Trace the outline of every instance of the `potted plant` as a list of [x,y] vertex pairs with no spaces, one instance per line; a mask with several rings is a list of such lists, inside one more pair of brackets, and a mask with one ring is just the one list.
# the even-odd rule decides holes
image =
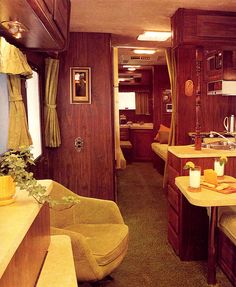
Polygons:
[[5,205],[13,202],[15,193],[15,187],[19,187],[20,190],[26,190],[30,196],[32,196],[38,203],[42,203],[47,202],[51,207],[57,204],[67,204],[69,207],[80,201],[74,196],[64,197],[58,201],[52,200],[46,192],[46,188],[40,184],[38,182],[34,177],[32,172],[28,171],[28,165],[35,165],[34,161],[33,156],[29,148],[25,147],[22,147],[17,150],[10,150],[4,153],[0,158],[0,205]]

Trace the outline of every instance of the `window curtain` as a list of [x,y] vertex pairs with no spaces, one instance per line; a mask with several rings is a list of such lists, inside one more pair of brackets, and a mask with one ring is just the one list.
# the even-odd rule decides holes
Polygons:
[[114,126],[115,136],[114,134],[115,140],[115,153],[116,169],[118,169],[122,168],[122,162],[120,148],[120,129],[119,110],[119,106],[118,87],[118,48],[113,48],[113,79],[114,87],[113,85],[114,103]]
[[[168,144],[172,146],[173,145],[175,145],[176,124],[176,115],[177,117],[176,108],[176,97],[177,91],[176,86],[177,80],[176,63],[175,50],[170,48],[169,48],[165,50],[166,59],[168,70],[169,77],[170,81],[171,90],[172,104],[172,109],[171,124],[169,137]],[[166,187],[168,176],[167,168],[168,166],[168,157],[165,164],[164,178],[163,183],[164,188]]]
[[0,37],[0,73],[16,75],[21,75],[29,77],[32,75],[32,70],[27,61],[26,57],[19,49],[14,46],[10,44],[2,37]]
[[138,115],[149,115],[149,94],[147,93],[136,92],[135,96],[136,112],[134,112]]
[[21,146],[28,146],[32,145],[32,140],[29,132],[24,104],[22,99],[21,90],[21,80],[19,75],[8,75],[8,82],[9,100],[10,104],[9,113],[10,119],[9,123],[8,142],[8,149],[17,149]]
[[56,102],[58,82],[59,66],[59,60],[57,59],[47,58],[45,61],[45,77],[46,81],[45,92],[45,145],[48,147],[54,147],[52,148],[59,147],[61,144],[61,140],[60,131],[57,113],[56,108]]
[[9,103],[9,118],[8,147],[10,149],[16,149],[22,146],[29,146],[33,143],[29,132],[24,104],[22,100],[21,89],[21,83],[20,74],[29,78],[32,74],[32,70],[28,63],[26,58],[24,54],[17,48],[9,43],[2,37],[0,37],[0,73],[8,74],[8,81]]

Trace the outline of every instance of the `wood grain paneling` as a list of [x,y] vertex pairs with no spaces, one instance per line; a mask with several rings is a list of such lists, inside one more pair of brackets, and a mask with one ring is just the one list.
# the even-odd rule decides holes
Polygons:
[[173,44],[174,47],[181,45],[189,45],[216,46],[220,46],[226,48],[232,48],[236,46],[236,38],[235,34],[236,28],[236,13],[231,12],[211,11],[197,10],[191,9],[187,9],[179,8],[172,18]]
[[0,287],[17,287],[21,286],[28,287],[34,287],[45,258],[48,248],[50,241],[50,232],[49,213],[49,209],[47,205],[44,205],[41,209],[39,213],[28,231],[20,245],[12,258],[0,280]]
[[[114,199],[114,163],[113,140],[113,105],[112,84],[111,79],[112,75],[110,34],[83,33],[71,33],[68,51],[62,54],[60,58],[60,67],[58,93],[58,102],[57,107],[61,132],[62,143],[59,148],[50,150],[50,166],[53,171],[52,178],[61,183],[80,195],[88,196],[107,199]],[[70,67],[91,67],[91,80],[92,100],[91,104],[70,104]],[[81,137],[84,141],[84,146],[81,152],[75,151],[74,142],[77,137]]]
[[130,136],[133,148],[133,160],[136,161],[151,161],[152,159],[152,155],[151,144],[153,140],[153,130],[143,129],[132,129],[131,132]]

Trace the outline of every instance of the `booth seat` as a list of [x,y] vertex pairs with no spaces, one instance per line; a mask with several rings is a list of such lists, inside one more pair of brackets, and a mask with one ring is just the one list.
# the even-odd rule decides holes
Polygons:
[[232,206],[226,207],[219,208],[219,215],[218,230],[219,228],[218,237],[218,263],[221,268],[227,276],[234,286],[236,286],[236,270],[235,266],[236,258],[236,206]]
[[154,168],[156,168],[159,173],[163,175],[164,173],[165,165],[166,159],[167,161],[168,149],[168,144],[162,144],[159,142],[154,142],[151,144],[151,148],[153,152],[153,162]]

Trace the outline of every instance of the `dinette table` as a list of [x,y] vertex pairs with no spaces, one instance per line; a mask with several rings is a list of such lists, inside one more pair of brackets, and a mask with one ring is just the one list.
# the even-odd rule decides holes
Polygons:
[[[202,186],[200,192],[195,192],[189,191],[189,176],[180,176],[175,178],[175,183],[181,193],[185,196],[189,203],[196,206],[205,207],[209,207],[210,211],[209,220],[208,243],[208,271],[207,280],[208,284],[215,285],[216,283],[216,240],[215,236],[218,218],[218,207],[223,206],[229,206],[236,205],[236,193],[225,194],[220,192],[214,191]],[[226,177],[228,181],[236,181],[236,179],[227,175]]]

